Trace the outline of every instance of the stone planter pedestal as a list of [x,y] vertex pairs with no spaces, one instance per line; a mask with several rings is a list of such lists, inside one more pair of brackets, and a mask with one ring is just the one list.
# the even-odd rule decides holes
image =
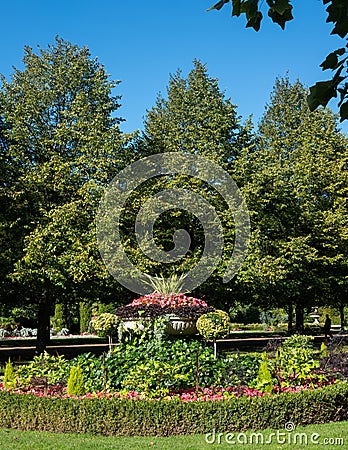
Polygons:
[[173,317],[175,318],[171,318],[167,326],[166,330],[168,334],[173,335],[193,335],[197,333],[198,332],[196,326],[196,320],[187,318]]

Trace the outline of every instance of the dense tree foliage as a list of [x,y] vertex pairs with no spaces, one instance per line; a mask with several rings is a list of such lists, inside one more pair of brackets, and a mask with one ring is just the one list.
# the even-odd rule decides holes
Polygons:
[[24,69],[15,71],[9,83],[3,77],[0,95],[1,115],[6,126],[2,133],[6,143],[2,147],[2,170],[6,171],[2,187],[7,215],[2,222],[6,224],[11,250],[4,248],[2,252],[7,258],[9,273],[14,283],[18,283],[38,308],[38,339],[37,348],[40,353],[49,340],[50,316],[55,299],[74,298],[78,290],[80,298],[95,287],[95,280],[107,280],[108,276],[99,256],[96,244],[94,218],[103,187],[121,166],[120,151],[122,138],[119,129],[119,120],[112,115],[119,106],[119,99],[110,94],[117,83],[111,82],[102,65],[91,57],[89,51],[57,38],[55,44],[36,53],[29,47],[25,48]]
[[290,85],[288,78],[277,80],[271,99],[259,126],[258,143],[252,150],[248,149],[238,160],[239,169],[245,174],[244,191],[250,211],[254,229],[247,261],[239,276],[239,282],[248,285],[264,306],[276,305],[288,309],[291,318],[292,307],[296,306],[296,323],[298,331],[303,331],[303,308],[317,304],[325,304],[328,300],[328,279],[342,285],[347,272],[346,245],[346,214],[344,210],[347,203],[346,190],[348,148],[346,138],[336,130],[336,120],[331,111],[323,109],[311,113],[306,102],[306,90],[300,82]]
[[[159,96],[154,107],[147,112],[144,125],[144,130],[138,142],[138,152],[142,155],[170,152],[203,156],[218,164],[231,173],[241,148],[248,142],[248,127],[242,125],[236,111],[236,106],[232,104],[230,99],[225,98],[218,85],[218,81],[210,77],[205,66],[196,60],[186,80],[178,70],[170,79],[166,98]],[[208,201],[216,210],[224,230],[224,252],[219,266],[210,279],[197,290],[196,295],[209,297],[209,302],[223,303],[230,297],[229,289],[221,283],[221,278],[234,245],[234,227],[233,218],[220,194],[209,185],[198,178],[177,175],[173,177],[163,177],[141,189],[143,197],[149,196],[160,190],[174,188],[187,189],[200,195]],[[197,264],[205,244],[203,229],[197,217],[184,211],[175,210],[161,216],[157,224],[155,238],[162,247],[167,250],[173,246],[173,233],[180,228],[185,228],[191,235],[191,246],[188,255],[175,265],[153,264],[143,261],[143,268],[151,270],[155,273],[162,272],[168,275],[174,271],[178,273],[185,273]],[[135,260],[142,261],[138,253]]]

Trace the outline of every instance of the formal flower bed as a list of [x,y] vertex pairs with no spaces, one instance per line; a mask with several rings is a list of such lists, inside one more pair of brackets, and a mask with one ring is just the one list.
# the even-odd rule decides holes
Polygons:
[[302,336],[294,336],[282,342],[268,353],[239,355],[222,354],[215,358],[212,346],[198,339],[177,339],[160,337],[153,329],[151,333],[135,334],[117,346],[109,353],[100,357],[90,354],[83,354],[70,361],[61,356],[54,356],[47,353],[35,357],[30,363],[15,368],[9,360],[6,366],[3,383],[0,387],[18,394],[29,393],[41,396],[109,397],[145,399],[159,399],[188,401],[217,400],[235,397],[249,397],[317,389],[334,383],[340,379],[344,379],[344,374],[327,364],[327,356],[322,359],[325,366],[321,366],[320,357],[327,352],[324,348],[319,356],[313,348],[310,338]]
[[[150,399],[155,401],[157,400],[190,402],[197,401],[219,401],[242,397],[260,397],[266,395],[273,395],[247,386],[228,386],[224,388],[201,388],[196,390],[195,388],[187,389],[182,389],[175,392],[170,392],[164,396],[154,397]],[[40,386],[9,389],[4,387],[3,383],[0,383],[0,391],[6,391],[21,395],[34,395],[38,397],[51,397],[88,399],[99,398],[113,398],[137,400],[149,400],[145,393],[134,391],[129,391],[111,392],[105,391],[89,392],[79,397],[67,394],[67,388],[60,385],[46,387]],[[288,392],[297,392],[316,389],[337,383],[332,377],[331,379],[314,385],[311,383],[300,386],[277,387],[272,394],[278,394]]]
[[[20,429],[119,435],[148,435],[165,436],[173,434],[208,433],[213,428],[229,431],[271,427],[282,428],[289,420],[298,425],[326,421],[347,420],[348,385],[345,373],[337,364],[337,356],[341,360],[342,355],[323,347],[320,352],[314,349],[309,337],[297,336],[274,342],[267,352],[243,354],[221,354],[215,359],[212,345],[197,338],[173,338],[159,335],[154,328],[148,332],[131,334],[108,354],[99,357],[92,354],[83,354],[70,361],[61,356],[54,356],[46,353],[35,357],[30,363],[17,366],[7,363],[3,381],[0,385],[0,426]],[[166,417],[173,417],[171,421],[161,419]]]

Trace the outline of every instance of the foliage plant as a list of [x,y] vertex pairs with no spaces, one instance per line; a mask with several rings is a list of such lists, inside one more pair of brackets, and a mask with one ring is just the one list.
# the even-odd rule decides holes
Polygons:
[[171,388],[177,385],[177,380],[186,381],[190,375],[182,373],[183,365],[176,365],[166,362],[152,359],[144,363],[140,364],[130,370],[125,379],[121,383],[122,387],[132,391],[136,391],[144,393],[146,397],[157,396],[155,397],[162,396],[169,394]]
[[75,366],[79,366],[82,372],[84,377],[84,381],[86,392],[92,392],[101,391],[106,388],[106,379],[105,356],[98,356],[91,353],[85,353],[76,357],[71,360],[71,367]]
[[1,339],[7,337],[8,337],[12,334],[9,331],[4,328],[0,328],[0,337]]
[[206,313],[199,317],[196,324],[198,332],[207,340],[213,340],[229,336],[231,324],[229,316],[225,311],[217,310],[212,312]]
[[300,385],[304,384],[325,378],[323,374],[322,376],[318,371],[320,364],[319,360],[315,358],[315,352],[313,347],[312,338],[308,336],[294,335],[285,340],[284,342],[276,351],[275,357],[270,360],[271,371],[277,379],[279,386]]
[[184,274],[178,276],[177,274],[173,274],[167,278],[162,275],[158,277],[154,277],[144,276],[148,280],[148,284],[154,289],[154,293],[160,293],[168,295],[174,293],[182,293],[183,291],[184,280],[186,275]]
[[320,356],[322,357],[326,357],[328,353],[327,348],[327,347],[324,341],[321,343],[320,350]]
[[83,375],[82,371],[79,365],[71,367],[69,378],[67,384],[67,392],[69,396],[74,396],[79,397],[85,394],[86,392]]
[[19,323],[16,321],[11,317],[5,318],[7,317],[1,317],[0,320],[0,328],[7,330],[8,332],[12,332],[15,329],[19,327]]
[[9,388],[10,389],[14,386],[16,377],[12,362],[11,363],[10,357],[7,363],[6,363],[3,381],[3,384],[5,388]]
[[321,357],[320,366],[323,371],[328,371],[336,377],[348,379],[348,353],[347,349],[348,339],[343,335],[338,334],[331,339],[328,344],[326,350],[326,355]]
[[27,364],[24,364],[18,367],[16,371],[16,384],[19,386],[29,386],[38,379],[47,378],[47,385],[56,385],[61,384],[65,385],[69,375],[70,366],[68,361],[62,356],[55,356],[45,352],[40,355],[34,357],[32,361]]

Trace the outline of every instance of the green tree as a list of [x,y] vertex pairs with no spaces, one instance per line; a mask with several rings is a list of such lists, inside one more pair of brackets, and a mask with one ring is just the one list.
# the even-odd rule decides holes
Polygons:
[[345,325],[344,309],[348,304],[348,195],[348,172],[347,168],[348,158],[347,146],[346,150],[343,154],[327,167],[330,177],[327,184],[327,197],[330,198],[330,208],[322,212],[320,218],[320,222],[322,226],[321,232],[324,237],[320,251],[324,261],[322,272],[323,282],[325,290],[326,305],[333,306],[338,309],[340,313],[341,329],[344,329]]
[[[339,94],[339,103],[341,121],[348,118],[348,85],[347,81],[348,71],[348,65],[347,44],[346,46],[335,50],[329,54],[321,65],[323,70],[332,69],[334,73],[331,80],[318,82],[310,88],[310,92],[308,96],[308,103],[311,110],[317,109],[319,105],[326,106],[331,99],[336,98]],[[323,0],[323,4],[328,6],[326,10],[328,14],[327,22],[332,22],[334,26],[331,34],[336,34],[345,40],[348,32],[348,3],[343,0]],[[231,0],[233,16],[245,15],[247,20],[247,27],[251,27],[258,32],[263,18],[261,10],[264,2],[260,0]],[[293,20],[291,0],[267,0],[268,14],[272,21],[280,26],[283,30],[287,22]],[[220,0],[208,10],[218,9],[219,10],[226,4],[230,3],[230,0]]]
[[79,48],[57,37],[55,44],[36,53],[29,47],[25,47],[23,71],[16,68],[9,83],[3,76],[0,94],[1,116],[5,126],[4,137],[8,143],[4,153],[6,165],[10,167],[13,175],[3,189],[10,205],[16,205],[14,214],[7,222],[7,230],[14,226],[18,228],[19,241],[21,245],[12,269],[11,279],[30,293],[30,302],[36,302],[38,310],[38,327],[37,350],[40,354],[49,342],[50,320],[56,298],[75,296],[78,291],[82,297],[86,297],[98,282],[109,278],[99,256],[95,236],[95,216],[99,200],[105,186],[123,164],[122,138],[119,128],[120,119],[113,116],[119,105],[119,97],[112,97],[112,90],[118,83],[110,80],[104,68],[96,59],[92,59],[87,48]]
[[[203,156],[215,162],[231,173],[240,149],[248,140],[248,126],[243,126],[230,99],[226,99],[220,89],[217,80],[208,75],[206,66],[196,59],[193,68],[185,79],[179,71],[170,77],[166,98],[159,96],[154,107],[147,111],[144,126],[144,131],[137,142],[137,151],[139,155],[146,156],[158,153],[173,152]],[[221,283],[221,275],[234,244],[234,223],[221,196],[198,178],[176,175],[169,177],[160,177],[142,188],[141,196],[143,201],[138,203],[133,202],[133,206],[141,204],[148,197],[159,191],[175,187],[202,195],[215,208],[224,229],[224,254],[220,265],[208,281],[194,292],[198,296],[209,295],[209,301],[222,305],[230,298],[227,287]],[[197,217],[185,211],[174,209],[158,217],[154,231],[154,239],[166,252],[173,247],[173,235],[175,230],[184,228],[191,236],[191,247],[186,257],[174,264],[162,264],[142,259],[136,249],[135,240],[132,245],[134,259],[141,268],[155,274],[161,273],[168,276],[174,272],[178,274],[187,273],[198,261],[204,247],[204,231]],[[125,232],[128,238],[130,226],[126,221]],[[133,208],[134,218],[137,210]]]
[[[253,291],[259,302],[267,307],[271,304],[287,309],[290,317],[289,326],[292,321],[292,307],[296,308],[296,328],[300,333],[303,329],[303,319],[304,309],[316,303],[325,303],[326,281],[326,273],[338,256],[335,239],[326,234],[328,230],[327,219],[334,211],[335,195],[334,186],[341,183],[338,168],[342,169],[347,157],[347,140],[336,129],[336,119],[331,111],[322,109],[311,113],[306,102],[307,91],[299,81],[291,85],[287,78],[277,79],[271,100],[260,123],[258,144],[254,149],[245,151],[238,162],[246,180],[244,187],[253,227],[250,249],[246,263],[239,275],[239,281]],[[343,228],[346,222],[340,222]]]

